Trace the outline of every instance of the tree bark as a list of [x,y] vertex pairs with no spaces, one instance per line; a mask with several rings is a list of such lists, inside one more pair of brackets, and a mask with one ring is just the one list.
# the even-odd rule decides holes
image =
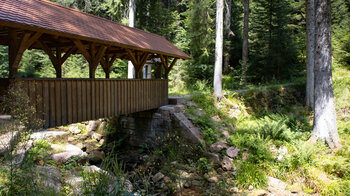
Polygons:
[[[231,27],[231,0],[225,0],[226,4],[226,5],[225,24],[224,24],[226,36],[226,40],[230,40],[229,39],[232,34]],[[230,48],[228,44],[224,44],[226,45],[225,49],[226,53],[224,57],[224,73],[229,73],[230,61]]]
[[249,20],[249,0],[244,0],[244,14],[243,31],[243,35],[242,54],[242,82],[245,87],[246,84],[246,74],[247,70],[248,54],[248,46]]
[[314,109],[314,73],[315,55],[314,57],[315,51],[315,0],[307,0],[306,3],[306,36],[307,40],[306,45],[306,67],[307,72],[306,91],[306,105],[310,108]]
[[312,141],[316,141],[316,139],[321,139],[325,141],[330,148],[340,148],[341,146],[340,140],[338,135],[336,117],[332,79],[332,59],[331,36],[331,0],[315,0],[315,6],[316,10],[315,13],[316,23],[315,62],[314,72],[315,74],[315,99],[314,124],[311,138],[309,139]]
[[[136,6],[136,0],[129,0],[129,25],[130,27],[134,27],[135,18]],[[128,78],[135,78],[135,70],[133,65],[131,61],[128,61]]]
[[217,0],[216,13],[216,35],[215,56],[215,60],[214,81],[214,97],[215,95],[219,101],[222,97],[222,70],[223,50],[223,16],[224,4],[224,0]]

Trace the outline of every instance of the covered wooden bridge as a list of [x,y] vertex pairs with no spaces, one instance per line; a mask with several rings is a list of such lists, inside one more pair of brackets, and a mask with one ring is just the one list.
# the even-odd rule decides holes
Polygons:
[[[9,78],[0,79],[0,89],[6,87],[12,82],[21,83],[32,104],[36,106],[38,113],[38,117],[44,119],[48,128],[72,123],[153,109],[168,103],[168,74],[178,59],[189,59],[190,57],[161,36],[125,26],[118,23],[73,9],[61,6],[46,0],[0,0],[0,45],[8,45],[9,71]],[[18,69],[23,53],[29,49],[39,49],[45,51],[49,57],[56,71],[56,78],[24,79],[18,78]],[[74,79],[62,78],[62,66],[71,54],[82,54],[89,64],[89,79]],[[134,64],[136,79],[109,79],[111,67],[116,59],[122,59],[129,60]],[[164,73],[164,79],[142,79],[142,69],[146,61],[157,57],[162,62]],[[105,73],[106,79],[95,79],[95,72],[100,63]]]

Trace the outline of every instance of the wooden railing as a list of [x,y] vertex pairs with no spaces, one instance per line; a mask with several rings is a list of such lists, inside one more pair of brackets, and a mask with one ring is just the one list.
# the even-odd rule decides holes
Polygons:
[[38,112],[38,117],[45,120],[45,127],[52,127],[101,118],[110,117],[123,114],[127,114],[147,110],[154,109],[164,105],[168,104],[168,80],[149,79],[145,80],[111,79],[15,79],[16,84],[20,84],[29,98],[31,104],[35,105]]

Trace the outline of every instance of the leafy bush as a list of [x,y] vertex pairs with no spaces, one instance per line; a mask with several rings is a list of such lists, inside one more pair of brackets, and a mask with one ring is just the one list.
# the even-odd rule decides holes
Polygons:
[[271,116],[266,116],[259,121],[259,128],[255,130],[255,133],[263,138],[268,139],[283,141],[290,141],[292,138],[292,134],[289,127],[286,124],[287,120],[288,119],[283,116],[275,115],[269,115]]
[[197,168],[203,173],[208,173],[213,167],[213,163],[208,163],[207,159],[203,157],[199,159],[197,163]]

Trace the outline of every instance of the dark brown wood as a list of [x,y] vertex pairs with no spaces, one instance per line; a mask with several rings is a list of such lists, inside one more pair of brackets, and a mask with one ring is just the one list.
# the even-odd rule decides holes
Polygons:
[[[102,79],[93,80],[89,79],[16,79],[23,87],[24,91],[29,97],[32,104],[36,104],[38,109],[44,112],[42,115],[38,114],[38,117],[46,120],[45,127],[55,127],[72,123],[110,117],[123,114],[127,114],[156,108],[167,103],[167,80],[126,80],[112,79],[108,80]],[[36,98],[42,96],[42,103]]]
[[68,123],[68,119],[67,104],[67,81],[60,81],[61,89],[60,88],[61,92],[61,112],[62,120],[61,124],[65,124],[64,125]]
[[58,78],[62,78],[62,67],[63,63],[67,60],[67,58],[77,50],[77,48],[75,47],[70,48],[64,55],[62,58],[62,48],[60,47],[56,47],[56,54],[54,54],[54,51],[41,39],[39,39],[38,42],[40,45],[42,50],[44,50],[49,57],[51,61],[54,66],[56,73],[56,77]]
[[[8,36],[9,42],[8,41],[9,48],[8,52],[9,60],[9,78],[15,78],[17,77],[18,67],[23,54],[25,50],[29,48],[42,34],[43,33],[37,32],[32,35],[32,34],[28,32],[21,34],[20,34],[12,29],[10,29],[8,33],[9,37]],[[17,40],[19,39],[20,41]]]
[[77,39],[72,39],[73,43],[75,44],[78,49],[83,55],[88,62],[89,64],[89,77],[91,78],[95,78],[95,72],[98,65],[101,61],[102,58],[105,54],[106,49],[107,51],[107,46],[104,45],[100,46],[98,51],[96,51],[96,47],[94,43],[90,43],[89,46],[89,52],[86,46],[79,40]]
[[62,111],[61,98],[61,91],[62,93],[60,82],[61,81],[57,80],[54,82],[55,88],[55,103],[56,119],[56,126],[62,125],[62,114],[61,109]]
[[67,114],[68,118],[67,116],[68,124],[74,123],[73,122],[73,112],[72,95],[72,81],[67,81]]

